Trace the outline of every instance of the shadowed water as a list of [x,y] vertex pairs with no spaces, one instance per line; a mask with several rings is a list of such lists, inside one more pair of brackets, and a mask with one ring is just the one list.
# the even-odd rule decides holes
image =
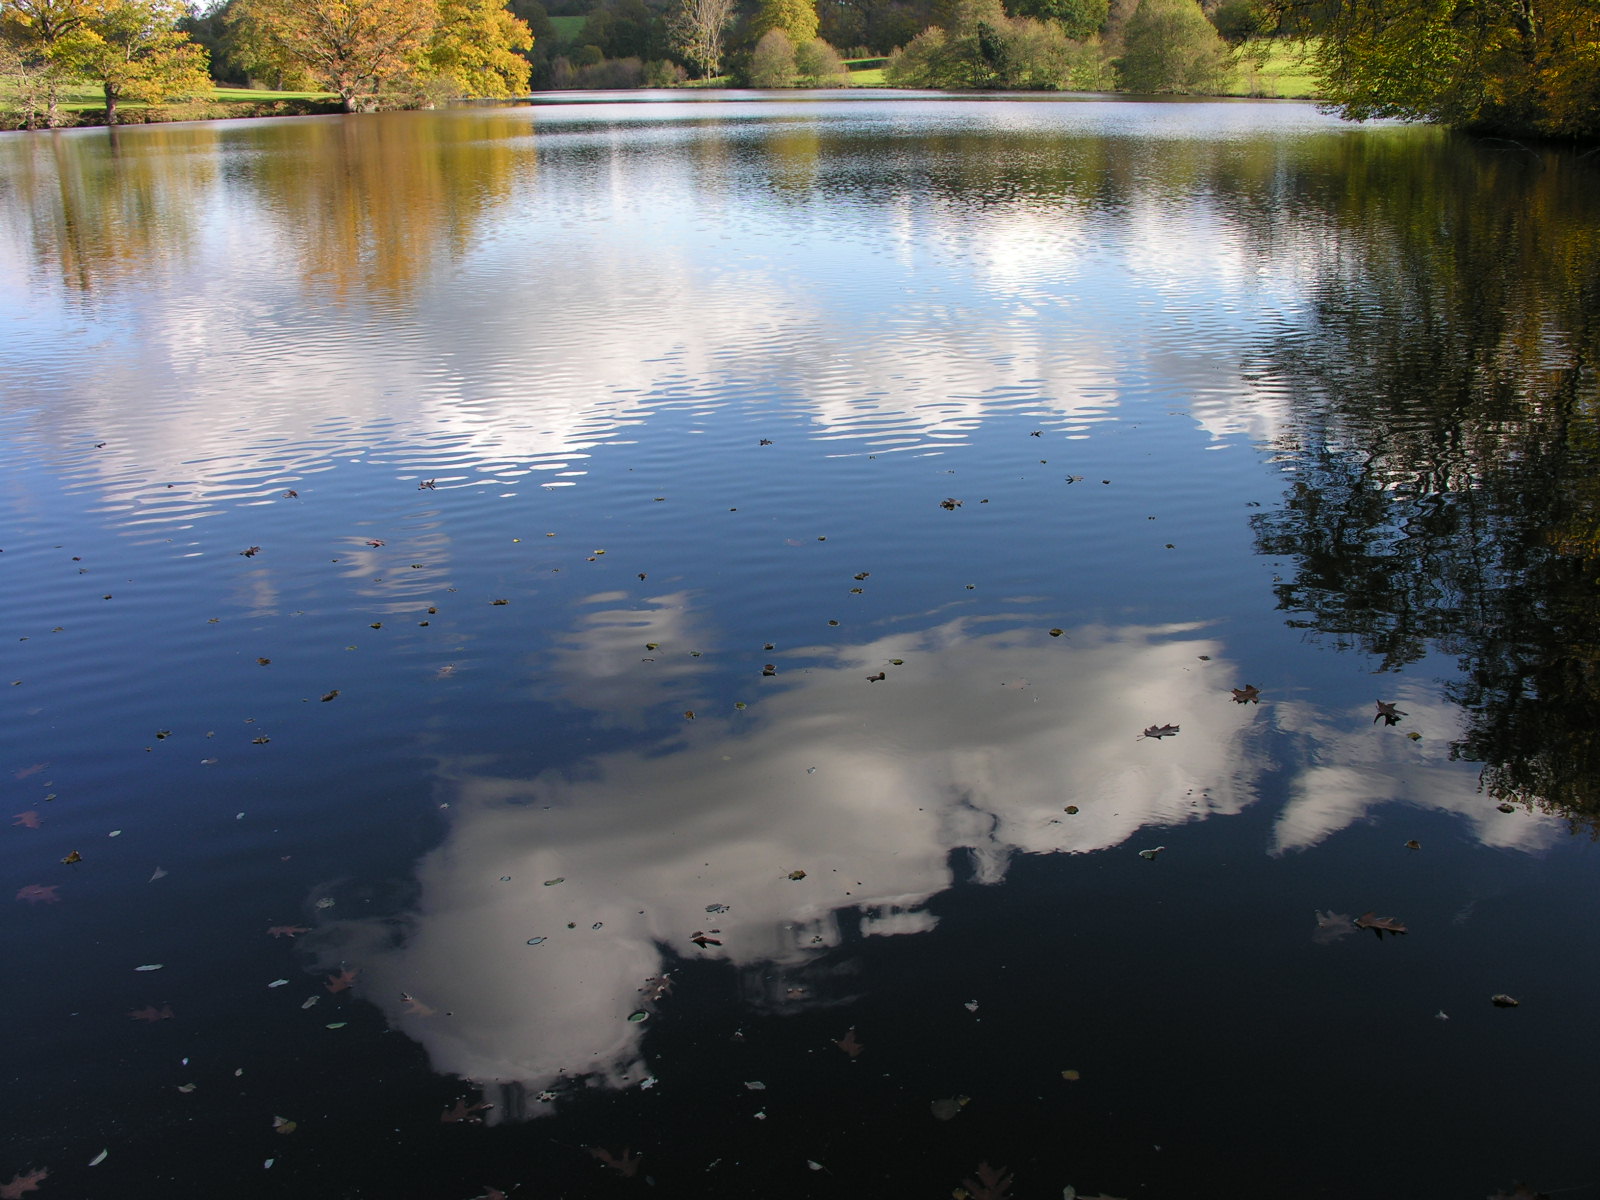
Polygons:
[[[979,1163],[1012,1171],[1014,1196],[1449,1196],[1600,1187],[1583,1111],[1594,1053],[1597,617],[1600,192],[1592,160],[1473,145],[1424,128],[1346,126],[1295,103],[745,99],[295,119],[0,136],[0,595],[3,846],[12,1109],[0,1183],[42,1168],[39,1195],[443,1197],[490,1195],[807,1197],[984,1194]],[[1404,935],[1356,928],[1360,916],[1396,918]]]

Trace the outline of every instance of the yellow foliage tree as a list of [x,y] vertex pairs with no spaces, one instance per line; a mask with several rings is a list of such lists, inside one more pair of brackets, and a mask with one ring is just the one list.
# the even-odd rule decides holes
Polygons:
[[815,0],[761,0],[755,24],[758,34],[773,30],[781,30],[795,47],[806,45],[818,36],[819,20]]
[[456,94],[503,96],[527,89],[529,67],[517,52],[533,45],[531,30],[496,0],[236,0],[230,19],[238,40],[241,57],[252,69],[285,82],[316,85],[337,93],[347,112],[369,106],[384,92],[439,83]]
[[205,93],[212,87],[206,51],[177,28],[178,21],[189,14],[183,0],[117,0],[93,5],[86,20],[61,39],[57,52],[69,71],[100,84],[105,98],[108,124],[115,124],[118,103],[125,99],[154,103],[165,99]]

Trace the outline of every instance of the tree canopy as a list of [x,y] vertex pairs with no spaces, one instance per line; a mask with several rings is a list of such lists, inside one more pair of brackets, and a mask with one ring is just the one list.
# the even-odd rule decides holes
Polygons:
[[527,88],[529,64],[515,52],[531,47],[532,37],[527,25],[493,0],[236,0],[230,14],[240,57],[258,73],[285,83],[313,84],[337,93],[348,112],[370,104],[384,92],[413,92],[439,86],[459,94],[506,96]]
[[1393,117],[1430,120],[1479,130],[1587,137],[1600,136],[1600,4],[1586,0],[1337,0],[1323,27],[1315,64],[1327,99],[1350,118]]

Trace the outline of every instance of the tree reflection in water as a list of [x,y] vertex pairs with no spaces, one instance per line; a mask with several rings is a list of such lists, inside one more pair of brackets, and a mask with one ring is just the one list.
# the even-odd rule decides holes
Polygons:
[[1386,669],[1417,661],[1436,648],[1459,658],[1463,675],[1446,690],[1470,717],[1453,753],[1484,764],[1480,782],[1494,798],[1565,815],[1576,825],[1600,832],[1600,745],[1594,720],[1600,688],[1600,403],[1594,367],[1600,347],[1600,235],[1589,218],[1594,169],[1557,154],[1479,152],[1445,144],[1425,170],[1384,151],[1382,142],[1365,142],[1346,156],[1342,192],[1318,197],[1345,233],[1346,254],[1321,265],[1311,330],[1266,351],[1277,386],[1287,386],[1297,405],[1278,447],[1294,477],[1283,508],[1255,518],[1258,552],[1294,560],[1294,571],[1275,590],[1292,623],[1374,655]]

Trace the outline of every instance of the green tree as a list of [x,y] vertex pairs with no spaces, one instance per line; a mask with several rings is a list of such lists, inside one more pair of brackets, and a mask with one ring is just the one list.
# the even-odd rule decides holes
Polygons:
[[1082,42],[1093,36],[1104,26],[1109,14],[1109,0],[1017,0],[1011,8],[1013,15],[1028,17],[1057,24],[1069,38]]
[[752,52],[748,67],[749,82],[752,87],[765,89],[789,87],[793,85],[796,69],[795,47],[783,29],[773,28],[763,34]]
[[735,0],[681,0],[678,9],[669,23],[669,34],[674,47],[705,79],[721,72],[726,31],[733,18]]
[[805,45],[818,36],[819,20],[815,0],[761,0],[753,26],[759,33],[780,28],[788,37],[792,45],[798,47]]
[[1123,89],[1141,93],[1216,93],[1222,89],[1230,70],[1229,49],[1194,0],[1141,0],[1123,31],[1123,53],[1117,67]]
[[836,50],[820,37],[814,39],[795,48],[795,65],[797,74],[804,85],[812,87],[827,87],[839,85],[846,70],[843,62]]
[[1337,0],[1323,30],[1315,65],[1324,96],[1349,118],[1390,117],[1427,120],[1482,130],[1593,138],[1600,135],[1600,12],[1594,0],[1518,0],[1468,5],[1464,0]]
[[73,74],[66,55],[72,39],[88,20],[92,12],[82,0],[0,0],[0,50],[4,60],[0,66],[7,109],[16,112],[30,128],[41,121],[50,128],[60,123],[59,105]]
[[115,124],[118,104],[125,99],[150,102],[207,92],[212,87],[205,51],[177,27],[189,10],[180,0],[117,0],[96,5],[87,19],[59,43],[56,53],[72,73],[101,85],[105,99],[107,124]]

